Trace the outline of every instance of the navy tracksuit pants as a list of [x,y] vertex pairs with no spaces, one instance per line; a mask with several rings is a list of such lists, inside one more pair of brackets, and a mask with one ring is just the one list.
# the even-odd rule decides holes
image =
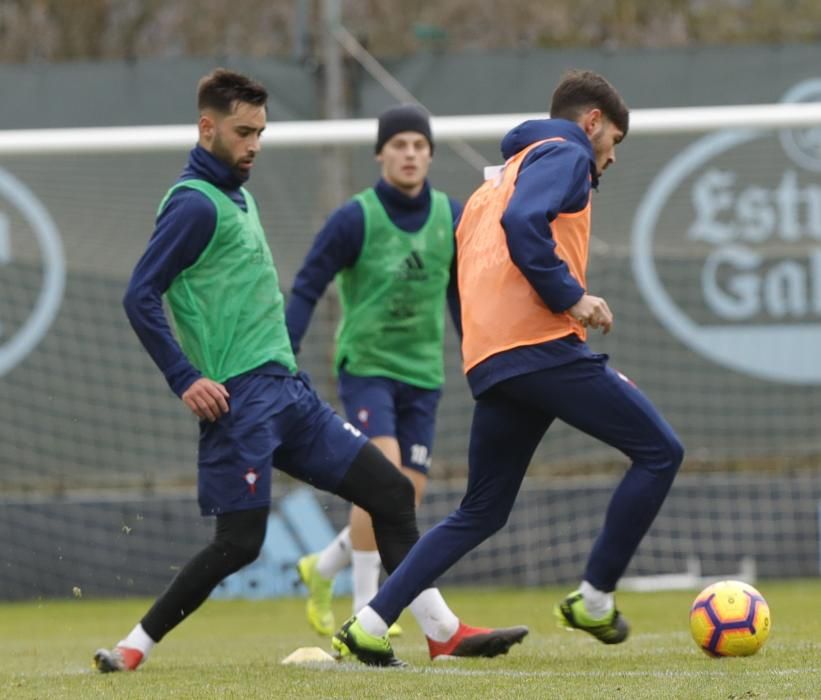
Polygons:
[[407,605],[459,559],[505,525],[535,449],[554,420],[558,419],[622,451],[632,463],[613,493],[601,531],[591,551],[583,578],[600,590],[612,592],[661,507],[683,458],[683,448],[678,437],[645,395],[625,377],[607,366],[605,355],[599,355],[508,379],[492,387],[476,401],[470,435],[468,486],[459,508],[425,534],[383,585],[370,605],[390,625]]

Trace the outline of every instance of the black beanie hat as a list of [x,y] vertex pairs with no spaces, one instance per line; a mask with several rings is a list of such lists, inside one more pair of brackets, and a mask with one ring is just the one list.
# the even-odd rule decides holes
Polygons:
[[405,104],[388,108],[379,116],[377,141],[375,147],[375,152],[379,154],[386,142],[398,133],[406,131],[418,132],[426,138],[430,145],[431,154],[434,149],[429,115],[421,106],[413,104]]

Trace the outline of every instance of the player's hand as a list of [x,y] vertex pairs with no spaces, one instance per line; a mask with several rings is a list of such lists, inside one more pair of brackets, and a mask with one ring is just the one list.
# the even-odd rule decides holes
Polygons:
[[199,419],[214,422],[229,410],[228,400],[229,394],[225,387],[219,383],[204,377],[194,382],[181,396],[183,401]]
[[567,311],[571,316],[582,324],[582,326],[597,329],[601,328],[606,335],[609,332],[613,324],[613,315],[604,299],[592,295],[584,294],[578,302]]

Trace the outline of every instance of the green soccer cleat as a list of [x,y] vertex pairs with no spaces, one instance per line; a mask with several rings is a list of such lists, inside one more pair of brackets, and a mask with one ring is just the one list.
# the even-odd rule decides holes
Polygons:
[[319,554],[310,554],[299,559],[296,567],[300,578],[308,590],[308,598],[306,602],[306,614],[309,625],[322,636],[331,636],[335,628],[335,620],[331,605],[333,590],[333,579],[328,579],[320,575],[316,570]]
[[366,665],[386,667],[404,667],[408,665],[395,656],[387,634],[381,637],[374,636],[366,632],[359,623],[356,617],[352,617],[344,623],[340,629],[332,638],[332,646],[339,659],[351,655]]
[[572,593],[554,608],[554,613],[560,626],[570,630],[578,629],[587,632],[605,644],[616,644],[625,641],[629,634],[629,625],[616,608],[603,618],[599,619],[592,618],[586,610],[581,592],[577,590]]

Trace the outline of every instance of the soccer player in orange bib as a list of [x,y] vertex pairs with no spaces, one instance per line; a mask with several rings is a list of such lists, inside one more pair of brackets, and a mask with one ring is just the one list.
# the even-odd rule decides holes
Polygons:
[[554,420],[559,419],[618,449],[632,462],[613,494],[600,533],[589,556],[580,587],[557,605],[554,612],[562,626],[585,631],[607,644],[625,641],[630,628],[613,603],[616,585],[664,501],[684,456],[679,438],[643,393],[626,377],[607,366],[608,356],[592,352],[586,342],[588,328],[610,332],[614,317],[605,299],[588,293],[586,276],[590,230],[591,194],[605,170],[615,162],[615,149],[629,131],[629,112],[619,93],[601,76],[589,71],[574,71],[565,75],[553,94],[550,119],[530,120],[512,129],[501,142],[505,164],[497,176],[485,182],[468,200],[457,229],[457,263],[463,337],[464,368],[475,402],[470,438],[468,486],[460,507],[423,536],[366,607],[344,625],[334,638],[335,647],[355,647],[372,636],[381,637],[407,604],[463,556],[505,525],[534,451]]

